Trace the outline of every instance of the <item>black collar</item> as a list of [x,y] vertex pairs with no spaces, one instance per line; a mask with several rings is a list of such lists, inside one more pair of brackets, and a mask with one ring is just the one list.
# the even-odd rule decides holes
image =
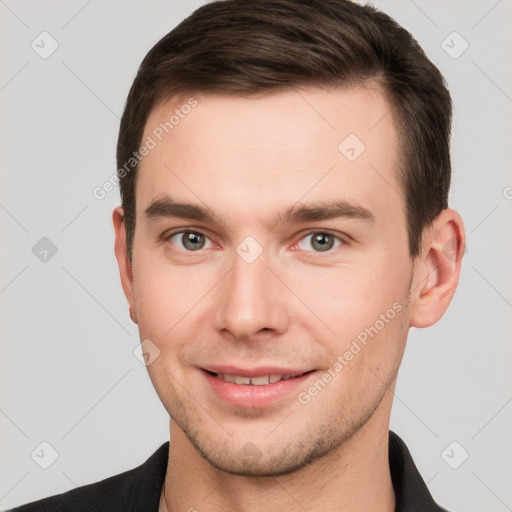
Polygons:
[[414,463],[410,453],[407,447],[401,438],[393,432],[389,430],[389,464],[396,500],[396,505],[395,512],[411,512],[415,511],[428,512],[446,512],[435,503],[427,487]]

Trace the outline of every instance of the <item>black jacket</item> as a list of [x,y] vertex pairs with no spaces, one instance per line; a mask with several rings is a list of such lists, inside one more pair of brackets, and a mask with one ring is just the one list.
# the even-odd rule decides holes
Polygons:
[[[10,512],[137,512],[158,512],[160,495],[167,467],[169,448],[169,441],[163,445],[141,465],[131,470],[95,483],[83,486],[73,490],[12,509]],[[418,471],[404,442],[394,432],[389,432],[389,460],[392,479],[396,497],[396,512],[446,512],[435,503]]]

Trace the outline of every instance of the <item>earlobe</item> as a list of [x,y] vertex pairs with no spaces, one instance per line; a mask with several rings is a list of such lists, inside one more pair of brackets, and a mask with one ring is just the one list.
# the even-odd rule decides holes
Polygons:
[[126,247],[126,232],[124,220],[124,210],[120,207],[116,207],[113,211],[112,215],[115,234],[115,253],[118,264],[123,291],[127,299],[129,306],[129,311],[130,317],[134,323],[138,323],[134,297],[133,276],[132,265],[128,258]]
[[412,298],[410,321],[410,325],[414,327],[427,327],[437,322],[445,313],[454,295],[458,283],[465,244],[465,236],[463,223],[459,214],[455,210],[445,209],[437,218],[425,234],[422,255],[415,267],[417,290]]

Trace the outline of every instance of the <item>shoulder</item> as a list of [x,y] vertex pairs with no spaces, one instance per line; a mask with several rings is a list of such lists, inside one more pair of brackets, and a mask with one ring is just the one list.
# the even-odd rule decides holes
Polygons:
[[162,445],[142,464],[138,467],[95,483],[89,484],[58,495],[53,496],[12,509],[7,512],[56,512],[105,511],[122,510],[128,512],[157,510],[161,491],[166,472],[169,448],[169,442]]

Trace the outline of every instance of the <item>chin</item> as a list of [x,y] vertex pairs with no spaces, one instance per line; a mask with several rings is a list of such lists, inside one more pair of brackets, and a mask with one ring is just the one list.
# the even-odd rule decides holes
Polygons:
[[344,429],[337,426],[331,430],[322,425],[315,428],[305,428],[303,432],[288,432],[288,439],[272,440],[271,437],[249,441],[239,439],[222,442],[218,439],[214,440],[208,436],[197,432],[193,435],[184,431],[187,437],[196,450],[210,465],[223,472],[234,475],[248,477],[273,477],[295,473],[305,468],[333,451],[351,437],[357,428],[352,425]]

